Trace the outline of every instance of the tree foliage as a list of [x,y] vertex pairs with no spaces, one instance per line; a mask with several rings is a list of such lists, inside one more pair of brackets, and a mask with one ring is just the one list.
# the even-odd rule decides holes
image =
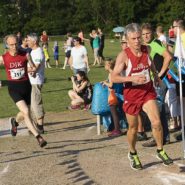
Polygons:
[[37,32],[39,33],[43,30],[47,30],[49,34],[64,34],[68,31],[77,32],[81,29],[88,32],[92,29],[100,27],[105,31],[111,31],[113,27],[120,26],[124,26],[129,23],[134,22],[142,23],[143,22],[150,22],[155,26],[159,24],[163,25],[167,29],[171,25],[173,20],[177,18],[185,18],[185,0],[137,0],[72,0],[68,1],[64,0],[31,0],[27,1],[23,0],[0,0],[0,36],[18,31],[25,33],[32,32]]

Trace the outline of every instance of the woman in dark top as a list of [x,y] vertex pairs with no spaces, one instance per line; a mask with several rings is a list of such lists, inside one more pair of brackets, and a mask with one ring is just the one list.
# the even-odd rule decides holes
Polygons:
[[83,108],[88,109],[90,104],[92,100],[92,87],[90,82],[84,71],[78,71],[76,75],[77,76],[72,76],[71,78],[73,86],[73,90],[70,90],[68,93],[69,96],[71,100],[71,106],[67,107],[70,109],[80,109],[82,104],[85,107]]

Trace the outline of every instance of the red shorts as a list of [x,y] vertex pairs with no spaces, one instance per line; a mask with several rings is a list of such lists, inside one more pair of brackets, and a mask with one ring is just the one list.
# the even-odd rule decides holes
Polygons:
[[139,114],[141,111],[143,106],[146,102],[150,100],[154,100],[156,99],[156,95],[155,90],[154,92],[150,92],[142,99],[144,100],[137,102],[139,101],[128,101],[126,100],[123,105],[123,109],[125,113],[129,114],[134,116]]

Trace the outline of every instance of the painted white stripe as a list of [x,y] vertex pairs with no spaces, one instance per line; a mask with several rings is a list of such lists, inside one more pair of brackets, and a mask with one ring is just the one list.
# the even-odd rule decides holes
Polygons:
[[181,174],[179,174],[163,171],[159,171],[156,176],[156,177],[162,181],[164,185],[168,185],[179,184],[185,184],[185,175]]
[[0,172],[0,177],[4,175],[4,174],[8,172],[9,166],[9,162],[8,165],[1,171]]
[[89,131],[93,129],[94,128],[96,127],[94,126],[90,126],[92,127],[88,127],[86,131]]

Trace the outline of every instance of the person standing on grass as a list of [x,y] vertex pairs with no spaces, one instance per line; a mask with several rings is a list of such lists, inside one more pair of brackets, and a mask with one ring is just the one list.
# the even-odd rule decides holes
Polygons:
[[[128,157],[130,161],[131,168],[135,170],[140,170],[143,168],[138,156],[136,148],[136,143],[138,124],[138,116],[142,109],[146,112],[152,124],[153,135],[155,138],[157,145],[157,157],[162,161],[164,165],[169,165],[173,163],[173,161],[166,153],[163,148],[163,144],[162,127],[160,119],[158,107],[156,101],[156,93],[150,75],[150,70],[152,70],[154,77],[154,81],[156,85],[160,82],[154,65],[149,55],[147,46],[141,45],[141,29],[139,25],[135,23],[131,23],[125,27],[125,33],[127,41],[128,47],[123,51],[121,51],[117,57],[115,66],[111,76],[112,82],[117,83],[125,83],[123,94],[124,92],[124,103],[123,108],[126,115],[129,126],[127,133],[127,135],[129,146],[129,150]],[[125,75],[122,75],[123,71],[125,72]]]
[[91,34],[90,32],[90,37],[94,38],[93,39],[92,43],[94,55],[94,61],[93,66],[97,65],[96,64],[100,65],[100,61],[98,52],[100,47],[100,40],[99,36],[96,31],[97,30],[92,30]]
[[37,123],[36,124],[38,131],[43,134],[44,133],[44,129],[43,125],[44,121],[44,113],[45,115],[43,104],[41,92],[43,86],[44,80],[44,72],[45,64],[43,51],[41,47],[39,45],[39,40],[38,36],[34,33],[27,35],[28,39],[28,45],[32,50],[30,54],[36,69],[35,75],[33,76],[29,75],[29,78],[32,86],[31,99],[31,109],[33,113],[36,118]]
[[51,68],[50,63],[50,59],[48,51],[46,44],[43,45],[43,49],[45,60],[45,68]]
[[59,63],[58,59],[59,61],[59,48],[58,43],[56,40],[54,43],[53,50],[54,54],[54,58],[56,66],[57,69],[59,64]]
[[[0,65],[4,65],[5,66],[8,82],[8,91],[11,98],[12,98],[20,112],[17,114],[16,118],[12,118],[10,119],[11,127],[11,132],[12,136],[16,136],[18,123],[20,120],[24,119],[25,123],[28,128],[36,138],[40,146],[41,147],[45,147],[47,143],[38,132],[33,125],[33,123],[31,119],[29,109],[31,93],[31,87],[28,76],[28,71],[30,76],[34,76],[35,74],[35,67],[28,53],[18,51],[18,46],[17,37],[14,35],[9,35],[5,37],[5,41],[7,45],[8,49],[8,51],[0,57]],[[29,63],[30,67],[28,69],[27,67],[27,63]]]
[[62,69],[64,69],[65,70],[67,65],[69,61],[69,59],[71,55],[71,50],[73,46],[73,38],[70,32],[68,33],[67,34],[67,39],[65,43],[64,42],[65,55],[65,59],[64,64]]
[[96,29],[98,30],[98,35],[100,39],[100,43],[98,53],[100,61],[100,65],[104,60],[103,52],[104,48],[105,42],[105,37],[101,29],[100,28]]
[[42,42],[42,48],[45,43],[46,46],[48,50],[48,48],[49,38],[46,31],[43,31],[41,37],[40,38],[41,44]]
[[76,75],[78,71],[84,71],[86,73],[90,70],[89,67],[87,52],[86,48],[84,47],[86,46],[81,45],[81,39],[79,37],[75,37],[73,40],[74,44],[74,46],[71,51],[71,56],[69,62],[70,66],[74,73]]

